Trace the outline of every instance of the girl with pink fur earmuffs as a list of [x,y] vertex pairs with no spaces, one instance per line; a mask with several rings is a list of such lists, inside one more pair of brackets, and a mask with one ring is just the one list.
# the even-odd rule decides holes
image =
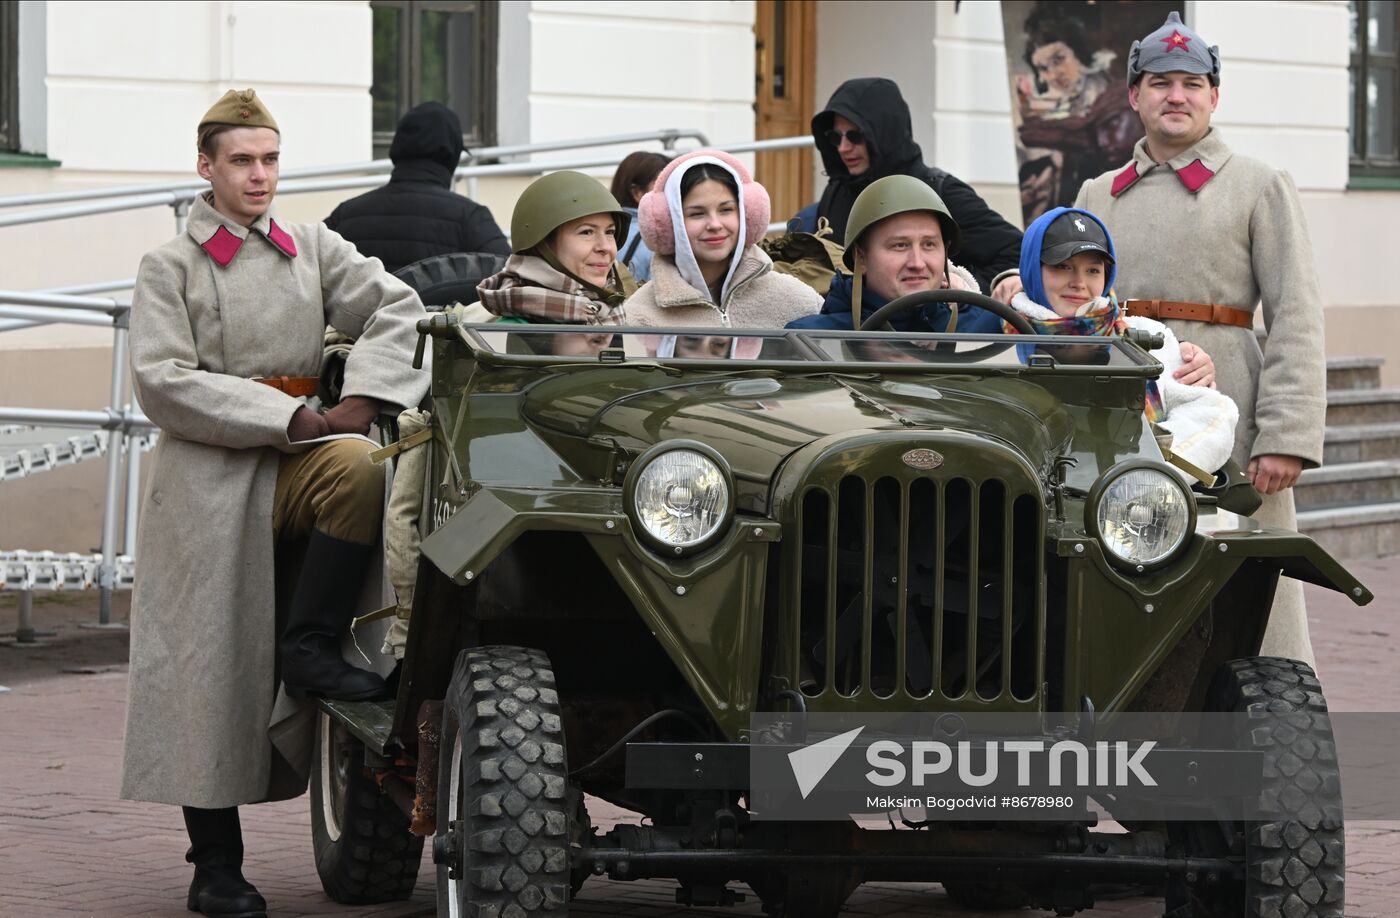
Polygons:
[[713,326],[743,328],[782,328],[790,321],[819,311],[823,300],[812,288],[791,277],[774,272],[771,259],[756,244],[766,232],[771,213],[768,194],[738,159],[718,150],[701,150],[675,158],[658,176],[652,189],[640,200],[638,218],[643,241],[654,253],[651,280],[624,303],[628,325],[661,327]]

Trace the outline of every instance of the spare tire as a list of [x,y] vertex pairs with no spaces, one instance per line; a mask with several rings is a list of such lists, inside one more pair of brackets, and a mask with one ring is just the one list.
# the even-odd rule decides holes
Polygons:
[[472,253],[452,253],[425,258],[392,272],[417,292],[425,307],[439,309],[453,303],[471,304],[479,301],[476,289],[482,280],[499,272],[505,266],[506,256],[489,253],[476,252]]

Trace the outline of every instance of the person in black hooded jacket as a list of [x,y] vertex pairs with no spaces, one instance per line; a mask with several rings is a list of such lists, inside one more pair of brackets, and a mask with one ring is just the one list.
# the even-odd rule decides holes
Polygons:
[[460,161],[463,145],[460,121],[455,112],[438,102],[425,102],[401,117],[389,151],[394,167],[388,184],[339,204],[324,223],[354,245],[362,255],[379,258],[389,273],[426,257],[459,252],[484,252],[509,256],[510,246],[488,208],[452,191],[452,176]]
[[[851,206],[862,190],[877,179],[896,174],[912,175],[928,183],[946,204],[962,232],[960,260],[986,292],[997,273],[1018,266],[1022,232],[991,209],[969,185],[945,171],[924,164],[921,149],[913,138],[910,111],[896,83],[886,78],[858,78],[845,81],[832,96],[825,109],[812,118],[812,131],[829,181],[819,201],[800,212],[788,225],[794,231],[814,232],[821,217],[829,222],[838,240],[843,239]],[[1006,302],[1019,286],[1019,278],[1001,283],[991,296]]]

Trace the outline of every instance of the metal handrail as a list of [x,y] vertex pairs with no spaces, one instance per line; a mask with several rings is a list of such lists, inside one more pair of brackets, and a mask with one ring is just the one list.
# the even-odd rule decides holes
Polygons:
[[[660,141],[664,149],[672,150],[679,139],[696,139],[703,146],[708,146],[707,136],[699,129],[664,129],[656,131],[632,133],[585,139],[553,141],[534,144],[498,146],[463,151],[461,162],[470,163],[507,156],[633,143]],[[40,193],[0,197],[0,208],[174,193],[205,190],[208,186],[204,180],[182,180],[178,181],[119,186],[93,190]],[[335,175],[390,172],[394,164],[388,158],[362,162],[320,167],[303,167],[284,171],[281,176],[286,179],[309,178]]]
[[[108,298],[83,297],[48,291],[0,291],[0,321],[0,332],[47,324],[68,324],[109,327],[129,311],[130,303]],[[111,287],[110,283],[93,286]]]
[[130,309],[130,303],[113,299],[71,295],[48,291],[0,291],[0,304],[65,308],[106,313],[114,316]]
[[59,308],[5,305],[0,303],[0,319],[13,320],[15,324],[0,324],[0,330],[10,330],[44,324],[68,324],[110,328],[114,322],[111,318],[87,312],[72,312]]
[[[0,317],[40,322],[104,326],[113,330],[111,381],[108,408],[97,411],[0,407],[0,422],[107,429],[108,450],[104,492],[100,562],[97,577],[100,592],[98,627],[110,626],[114,590],[118,584],[117,541],[120,522],[118,507],[122,481],[122,460],[124,448],[133,431],[155,429],[155,425],[133,406],[131,378],[127,371],[129,361],[127,321],[130,305],[110,298],[86,297],[55,293],[0,291]],[[133,486],[139,474],[139,450],[133,449],[127,451],[127,483],[124,518],[130,522],[137,512],[137,489]]]
[[0,407],[0,422],[31,426],[62,427],[115,430],[156,430],[156,424],[138,410],[127,409],[122,411],[104,410],[36,409],[8,407]]
[[115,280],[64,286],[37,291],[33,293],[83,295],[113,291],[134,289],[136,282],[136,278],[126,278],[128,279]]
[[[205,181],[180,183],[178,188],[117,199],[109,202],[22,212],[0,217],[0,228],[163,205],[176,207],[177,231],[183,230],[184,208],[209,187]],[[559,170],[616,165],[622,157],[614,155],[580,159],[464,166],[455,171],[453,180],[540,174]],[[278,194],[282,195],[376,187],[385,183],[384,175],[304,180],[294,179],[279,183]],[[735,153],[756,152],[812,146],[814,141],[810,136],[733,143],[719,148]],[[334,174],[332,168],[316,174]],[[0,206],[5,206],[4,199],[0,199]]]

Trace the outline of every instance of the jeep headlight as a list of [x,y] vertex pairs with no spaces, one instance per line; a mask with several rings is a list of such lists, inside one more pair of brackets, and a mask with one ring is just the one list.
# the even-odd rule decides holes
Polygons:
[[629,471],[625,485],[631,518],[638,531],[660,551],[669,555],[680,555],[707,546],[722,532],[732,515],[733,506],[731,476],[726,463],[718,453],[701,443],[689,441],[670,441],[654,447],[638,459]]
[[1115,466],[1102,476],[1089,493],[1088,521],[1110,560],[1139,572],[1164,565],[1175,557],[1187,542],[1194,529],[1195,502],[1181,480],[1165,468],[1145,460],[1135,460]]

